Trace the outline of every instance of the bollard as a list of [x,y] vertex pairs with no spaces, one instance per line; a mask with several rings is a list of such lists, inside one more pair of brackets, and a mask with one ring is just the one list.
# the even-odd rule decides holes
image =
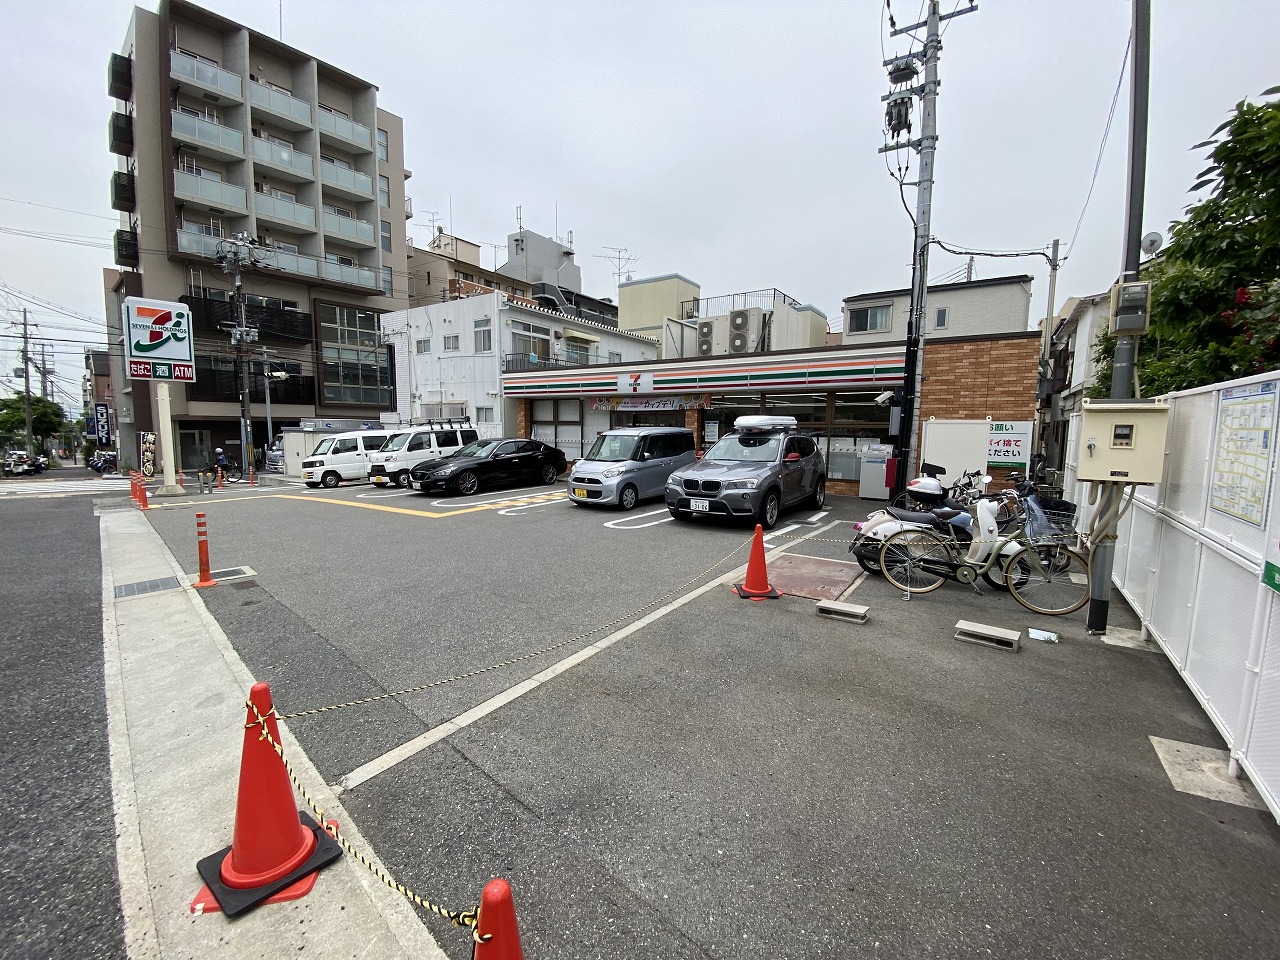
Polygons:
[[130,498],[136,503],[138,500],[138,489],[137,476],[134,471],[130,471],[129,475],[130,483]]
[[201,494],[212,493],[213,489],[213,474],[207,470],[200,469],[197,474],[198,483]]
[[254,469],[253,465],[251,462],[248,469],[249,471],[248,475],[249,485],[254,487],[256,484]]
[[223,470],[219,465],[217,472],[217,488],[220,490],[224,489],[223,480]]
[[207,538],[206,518],[204,512],[196,512],[196,524],[198,548],[199,570],[199,579],[192,585],[197,588],[209,587],[216,585],[217,581],[212,579],[210,565]]
[[177,478],[179,487],[185,491],[184,475],[180,470],[177,474]]
[[149,509],[145,480],[139,483],[139,497],[138,504],[141,510],[145,510]]

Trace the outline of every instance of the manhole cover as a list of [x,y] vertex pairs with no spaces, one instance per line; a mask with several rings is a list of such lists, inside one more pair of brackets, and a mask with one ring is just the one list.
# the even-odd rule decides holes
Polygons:
[[817,600],[834,600],[846,591],[861,572],[859,565],[834,560],[790,554],[784,554],[768,560],[767,572],[770,585],[782,593]]

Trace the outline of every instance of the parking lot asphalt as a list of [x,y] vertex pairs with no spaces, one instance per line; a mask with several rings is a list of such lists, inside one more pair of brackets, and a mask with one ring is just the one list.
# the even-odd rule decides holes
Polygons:
[[[1086,632],[1083,611],[1062,618],[1034,617],[1006,595],[952,584],[906,603],[883,579],[859,579],[849,599],[871,609],[861,626],[816,616],[812,599],[745,602],[728,589],[747,557],[750,529],[721,521],[671,522],[659,502],[627,514],[572,507],[550,486],[442,499],[360,485],[329,492],[263,487],[168,503],[145,516],[187,572],[196,572],[193,507],[207,512],[214,567],[253,570],[199,595],[252,675],[269,681],[284,715],[412,689],[416,692],[284,721],[392,874],[434,900],[469,906],[492,875],[512,882],[526,956],[568,957],[1210,957],[1273,956],[1280,937],[1280,834],[1269,814],[1174,791],[1148,737],[1222,747],[1209,721],[1161,653],[1110,646]],[[876,505],[835,497],[824,517],[802,509],[785,515],[769,547],[846,563],[851,524]],[[1057,631],[1060,643],[1029,642],[1016,654],[952,640],[958,619]],[[468,957],[471,944],[445,922],[426,921],[448,957]],[[1137,626],[1117,597],[1112,619]]]

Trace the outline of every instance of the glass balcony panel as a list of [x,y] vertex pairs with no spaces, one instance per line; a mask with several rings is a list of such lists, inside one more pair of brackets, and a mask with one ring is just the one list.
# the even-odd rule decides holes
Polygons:
[[178,51],[171,51],[171,74],[191,81],[202,86],[222,93],[239,100],[243,99],[241,78],[237,75],[210,64],[206,64]]
[[173,133],[177,138],[216,149],[224,154],[228,153],[243,157],[244,151],[243,135],[240,131],[205,119],[199,118],[174,110],[172,114]]
[[247,212],[247,195],[245,189],[235,185],[175,170],[175,194],[186,199],[200,200],[214,207],[241,212]]
[[330,185],[367,199],[372,197],[373,191],[372,179],[368,176],[359,172],[339,167],[334,164],[321,162],[321,182]]
[[177,231],[178,247],[181,252],[214,258],[220,254],[218,248],[222,238],[192,231],[181,230]]
[[249,98],[251,103],[281,116],[286,117],[307,128],[312,127],[311,108],[309,104],[281,91],[275,90],[257,82],[249,81]]
[[345,141],[361,147],[366,151],[372,151],[372,136],[369,128],[348,119],[320,110],[317,115],[319,129],[323,132]]
[[260,263],[265,266],[274,267],[287,272],[313,277],[319,277],[319,263],[315,258],[298,254],[293,254],[278,250],[261,250],[255,258]]
[[325,212],[323,218],[324,232],[366,244],[370,246],[374,245],[374,229],[372,224],[362,221]]
[[377,286],[375,273],[372,269],[355,266],[349,266],[328,261],[322,261],[323,275],[326,279],[371,288]]
[[266,216],[285,221],[295,225],[314,230],[316,224],[314,208],[303,204],[262,193],[255,193],[254,198],[255,210],[259,216]]
[[252,140],[252,152],[255,160],[271,163],[277,166],[289,169],[310,179],[313,175],[313,162],[311,156],[296,149],[283,146],[254,136]]

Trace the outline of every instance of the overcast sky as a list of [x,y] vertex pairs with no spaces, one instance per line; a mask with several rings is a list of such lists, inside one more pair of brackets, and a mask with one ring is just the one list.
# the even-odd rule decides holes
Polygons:
[[[677,272],[700,284],[703,297],[774,287],[838,320],[844,296],[909,285],[912,229],[882,155],[884,58],[908,51],[910,40],[889,38],[881,0],[781,0],[601,2],[478,0],[465,4],[402,0],[283,0],[283,41],[380,86],[380,106],[404,118],[414,238],[425,244],[434,210],[445,229],[474,242],[504,245],[520,205],[526,229],[563,238],[571,231],[587,294],[616,295],[608,248],[626,248],[635,278]],[[947,244],[992,250],[1044,249],[1057,237],[1066,253],[1087,195],[1129,36],[1130,4],[1124,0],[982,0],[976,12],[951,20],[943,39],[932,233]],[[0,113],[6,135],[0,163],[0,282],[96,323],[72,320],[41,306],[31,316],[47,340],[92,340],[102,328],[101,268],[111,264],[108,181],[116,160],[107,150],[106,61],[122,42],[133,5],[125,0],[0,0],[7,42]],[[1236,102],[1275,85],[1274,44],[1280,33],[1280,5],[1269,0],[1153,0],[1146,230],[1166,231],[1191,199],[1186,191],[1206,163],[1192,145],[1207,138]],[[1127,73],[1092,199],[1058,281],[1057,302],[1108,288],[1120,265],[1129,110]],[[1041,258],[977,260],[976,277],[1033,274],[1032,320],[1045,315],[1048,271]],[[280,4],[275,0],[208,0],[206,7],[263,33],[280,36]],[[12,323],[24,301],[0,295],[0,374],[11,374],[18,356]],[[78,399],[82,347],[59,343],[59,388]],[[934,248],[928,273],[937,280],[965,263]],[[892,0],[900,27],[921,20],[921,0]],[[60,241],[13,235],[13,230],[57,234]]]

